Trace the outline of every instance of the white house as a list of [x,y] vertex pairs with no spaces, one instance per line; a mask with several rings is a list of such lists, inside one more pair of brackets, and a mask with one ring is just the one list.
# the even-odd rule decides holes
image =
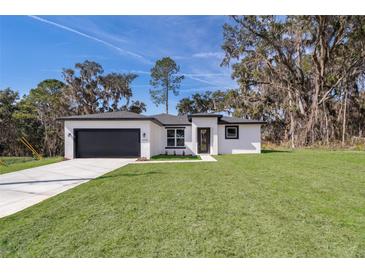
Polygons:
[[206,113],[178,116],[163,114],[149,116],[123,111],[76,116],[63,117],[59,120],[64,120],[65,142],[65,158],[69,159],[76,158],[101,158],[124,157],[144,157],[149,158],[155,155],[168,153],[169,154],[186,155],[209,154],[213,155],[222,154],[255,153],[261,153],[261,125],[265,123],[262,121],[231,117],[226,117],[219,114]]

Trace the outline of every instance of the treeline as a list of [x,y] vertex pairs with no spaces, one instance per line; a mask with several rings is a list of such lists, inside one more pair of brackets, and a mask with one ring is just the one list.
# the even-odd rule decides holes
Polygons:
[[146,105],[142,102],[132,100],[132,95],[131,83],[138,75],[130,73],[125,74],[115,73],[105,74],[101,65],[91,61],[75,64],[75,69],[63,69],[63,81],[48,79],[41,82],[27,94],[20,98],[18,92],[8,89],[0,90],[0,155],[8,156],[32,155],[18,139],[25,137],[36,149],[40,153],[46,156],[63,155],[63,124],[57,118],[70,115],[78,115],[121,110],[126,110],[138,113],[146,111]]
[[[222,66],[232,66],[232,76],[237,82],[239,87],[235,89],[199,92],[180,100],[176,108],[180,114],[203,112],[225,112],[234,116],[264,120],[268,123],[264,128],[264,140],[280,144],[288,144],[292,147],[314,145],[344,144],[355,141],[365,144],[365,16],[231,16],[231,23],[223,25],[224,41],[222,47],[225,53]],[[51,79],[43,81],[20,99],[17,92],[10,89],[0,90],[0,155],[24,155],[28,150],[18,141],[20,137],[25,137],[44,155],[61,155],[63,150],[63,126],[55,119],[61,116],[86,114],[122,110],[127,110],[139,113],[146,111],[146,105],[142,102],[132,100],[131,84],[137,75],[130,73],[125,74],[115,73],[104,74],[102,66],[94,62],[86,61],[75,65],[74,69],[63,69],[63,81]],[[168,113],[169,94],[178,95],[181,82],[184,78],[179,66],[169,56],[157,61],[151,70],[150,93],[152,101],[157,105],[164,104]]]
[[199,93],[181,100],[177,107],[179,113],[187,113],[205,111],[226,111],[235,116],[258,119],[263,119],[268,122],[264,132],[266,140],[277,143],[289,143],[292,147],[318,144],[325,145],[342,142],[342,144],[357,139],[364,144],[365,125],[365,16],[290,16],[286,17],[266,16],[233,16],[231,24],[224,24],[224,42],[222,47],[226,55],[221,65],[232,65],[233,77],[239,84],[239,88],[234,90]]

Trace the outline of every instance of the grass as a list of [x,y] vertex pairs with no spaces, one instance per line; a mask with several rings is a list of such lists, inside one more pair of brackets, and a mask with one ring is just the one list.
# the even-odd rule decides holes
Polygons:
[[269,151],[259,155],[233,155],[217,156],[218,162],[204,163],[180,163],[145,165],[129,165],[45,201],[23,211],[0,220],[0,256],[5,257],[365,257],[365,152],[343,152],[309,151],[279,152]]
[[151,157],[151,160],[154,161],[173,160],[201,160],[200,156],[194,155],[195,156],[191,155],[166,155],[160,154],[162,155],[156,155]]
[[4,165],[0,165],[0,174],[4,174],[7,173],[21,170],[40,166],[58,162],[62,160],[64,158],[60,157],[54,157],[44,158],[41,160],[35,160],[31,157],[0,157],[0,161],[1,161],[6,164]]

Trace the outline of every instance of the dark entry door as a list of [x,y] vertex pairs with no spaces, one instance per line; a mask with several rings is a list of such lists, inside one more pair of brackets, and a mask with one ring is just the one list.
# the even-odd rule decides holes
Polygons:
[[75,129],[75,158],[103,158],[134,157],[140,157],[140,129]]
[[210,151],[210,128],[198,128],[198,153],[209,153]]

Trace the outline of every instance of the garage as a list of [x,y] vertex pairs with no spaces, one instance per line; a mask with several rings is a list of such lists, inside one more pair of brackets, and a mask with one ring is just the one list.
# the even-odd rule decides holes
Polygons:
[[107,158],[130,157],[139,157],[141,153],[140,136],[140,129],[74,129],[74,154],[76,158]]

